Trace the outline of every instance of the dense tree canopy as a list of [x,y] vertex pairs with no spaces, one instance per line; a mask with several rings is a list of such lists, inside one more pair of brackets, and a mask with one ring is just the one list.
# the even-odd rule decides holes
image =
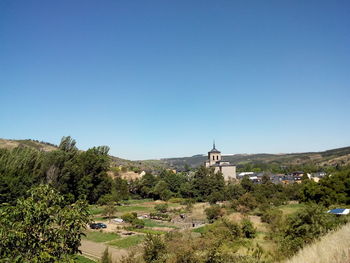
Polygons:
[[56,262],[74,262],[72,255],[77,254],[82,233],[90,219],[87,204],[81,201],[68,205],[62,196],[55,190],[47,185],[41,185],[28,192],[28,198],[19,198],[14,205],[2,205],[0,209],[0,254],[1,262],[35,263]]

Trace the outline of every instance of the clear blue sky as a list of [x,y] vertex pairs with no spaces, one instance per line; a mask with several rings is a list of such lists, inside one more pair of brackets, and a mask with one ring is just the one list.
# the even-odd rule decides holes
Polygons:
[[350,1],[326,0],[243,1],[225,0],[214,1],[196,0],[123,1],[113,0],[100,1],[80,0],[41,1],[29,0],[0,0],[0,137],[18,139],[32,138],[57,143],[63,135],[71,135],[82,149],[100,145],[109,145],[113,155],[130,159],[142,159],[192,155],[209,151],[213,138],[223,153],[291,152],[316,151],[350,145]]

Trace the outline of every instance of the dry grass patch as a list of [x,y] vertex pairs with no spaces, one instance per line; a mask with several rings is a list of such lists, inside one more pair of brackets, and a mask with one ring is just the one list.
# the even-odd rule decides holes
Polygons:
[[349,223],[337,230],[329,233],[323,237],[318,241],[305,247],[300,251],[293,257],[284,263],[340,263],[346,263],[350,262],[350,223]]

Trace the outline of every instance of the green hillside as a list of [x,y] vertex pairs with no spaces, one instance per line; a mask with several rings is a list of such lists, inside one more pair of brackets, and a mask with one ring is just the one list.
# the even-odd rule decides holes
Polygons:
[[[320,166],[335,165],[346,165],[350,164],[350,147],[346,147],[342,148],[334,149],[321,152],[296,153],[284,154],[268,154],[264,153],[258,154],[248,154],[224,155],[223,159],[237,165],[252,164],[266,164],[289,165],[306,165],[311,164]],[[172,158],[162,159],[162,161],[166,163],[170,166],[177,167],[184,167],[187,165],[191,167],[196,167],[204,163],[207,159],[207,155],[196,155],[191,157],[176,158]]]

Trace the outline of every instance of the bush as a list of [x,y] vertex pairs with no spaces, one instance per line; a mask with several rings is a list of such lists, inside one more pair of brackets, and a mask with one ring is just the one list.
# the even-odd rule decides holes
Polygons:
[[142,220],[137,218],[135,218],[131,223],[133,227],[137,228],[141,229],[139,228],[144,228],[145,224],[146,223]]
[[137,214],[135,213],[125,213],[127,214],[123,214],[121,217],[124,221],[128,223],[132,223],[133,221],[133,220],[137,219]]
[[288,253],[290,256],[296,252],[306,244],[311,243],[315,239],[325,234],[330,230],[335,228],[344,221],[335,216],[327,213],[324,207],[313,204],[307,206],[293,215],[289,216],[281,230],[281,250]]
[[261,218],[262,222],[269,223],[267,224],[275,225],[279,223],[282,219],[282,215],[283,215],[282,211],[278,209],[268,209],[262,213]]
[[220,217],[222,217],[224,213],[223,212],[223,211],[219,205],[213,205],[210,207],[205,209],[205,212],[208,220],[211,224],[213,222]]
[[248,238],[255,238],[256,234],[256,230],[253,226],[252,222],[248,219],[246,218],[241,221],[241,226],[243,237]]
[[168,204],[166,203],[162,203],[164,204],[158,204],[154,206],[156,207],[154,207],[156,211],[158,211],[160,213],[166,213],[168,208]]
[[224,199],[224,194],[221,192],[215,192],[211,193],[208,197],[208,200],[210,204],[215,204],[219,201],[225,200]]
[[258,206],[258,202],[257,201],[253,195],[249,193],[245,193],[245,194],[241,196],[238,200],[238,202],[241,206],[245,206],[251,210],[257,207]]
[[125,222],[130,223],[133,227],[138,228],[143,228],[145,226],[145,222],[142,220],[137,218],[137,213],[133,212],[134,213],[127,213],[121,216],[121,217]]

